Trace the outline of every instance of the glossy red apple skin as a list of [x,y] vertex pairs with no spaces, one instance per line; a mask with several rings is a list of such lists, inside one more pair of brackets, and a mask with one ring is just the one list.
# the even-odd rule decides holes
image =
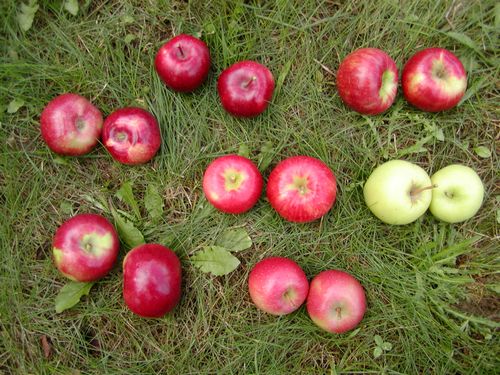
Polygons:
[[459,59],[451,52],[445,49],[439,48],[428,48],[418,52],[409,59],[403,68],[402,77],[402,87],[405,98],[414,106],[422,110],[430,112],[436,112],[451,109],[457,105],[465,93],[467,86],[467,78],[465,70]]
[[175,91],[184,92],[189,92],[194,90],[200,86],[206,79],[208,75],[210,67],[210,55],[208,47],[204,42],[190,35],[182,34],[171,39],[160,48],[155,59],[155,67],[158,74],[165,84]]
[[74,281],[85,282],[93,281],[104,277],[111,269],[116,260],[119,250],[119,240],[115,229],[111,223],[101,215],[93,214],[79,214],[64,222],[57,230],[53,239],[53,253],[55,265],[63,275]]
[[361,48],[349,54],[341,63],[338,70],[336,78],[336,83],[339,94],[346,105],[352,109],[362,114],[374,115],[379,114],[387,110],[393,103],[397,93],[398,75],[397,67],[394,61],[388,54],[381,50],[376,48]]
[[161,141],[161,136],[159,126],[157,121],[153,115],[144,109],[133,107],[127,107],[116,110],[107,117],[104,122],[102,137],[102,142],[114,159],[121,163],[131,165],[142,164],[147,162],[152,159],[160,147]]
[[126,304],[132,312],[140,316],[154,318],[161,317],[174,308],[180,300],[181,294],[181,284],[182,274],[180,261],[174,252],[163,245],[155,244],[142,244],[129,251],[123,262],[123,296]]
[[235,116],[240,117],[254,117],[264,112],[272,98],[275,85],[273,76],[269,69],[263,65],[254,61],[246,60],[234,64],[223,71],[219,77],[217,87],[219,95],[222,105],[226,111]]
[[307,278],[304,272],[298,264],[290,259],[282,257],[269,257],[262,260],[256,264],[250,273],[248,282],[249,292],[252,300],[258,308],[272,315],[283,315],[288,314],[296,310],[303,304],[307,297],[309,286]]
[[338,270],[328,270],[322,272],[315,276],[311,282],[306,305],[308,313],[313,322],[323,329],[331,333],[342,333],[354,329],[362,319],[366,310],[366,298],[363,288],[357,279],[345,272]]
[[66,93],[55,98],[49,102],[42,112],[40,121],[41,125],[41,133],[44,140],[50,149],[56,153],[63,155],[74,156],[82,155],[90,152],[96,145],[101,135],[103,124],[103,118],[101,112],[85,98],[79,95],[71,93]]
[[[263,179],[256,165],[250,160],[242,156],[236,155],[227,155],[215,159],[207,168],[204,174],[203,181],[203,189],[206,197],[209,202],[220,211],[232,214],[241,214],[251,209],[257,202],[262,192],[263,186]],[[234,182],[230,179],[234,177]]]
[[308,156],[293,156],[282,161],[274,168],[269,177],[267,187],[267,197],[272,207],[285,219],[294,222],[309,222],[318,219],[324,215],[330,210],[334,203],[336,198],[336,179],[333,173],[324,162],[318,159]]

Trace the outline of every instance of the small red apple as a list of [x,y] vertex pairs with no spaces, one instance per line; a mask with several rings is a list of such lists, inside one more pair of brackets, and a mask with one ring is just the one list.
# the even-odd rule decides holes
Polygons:
[[286,159],[280,162],[271,173],[268,180],[267,189],[267,196],[272,207],[284,218],[293,222],[308,222],[316,220],[326,214],[334,204],[336,196],[336,179],[333,173],[326,164],[318,159],[307,156],[294,156]]
[[394,61],[388,54],[381,50],[376,48],[361,48],[349,54],[341,63],[338,70],[336,78],[337,80],[336,84],[340,95],[345,104],[359,113],[373,115],[381,113],[388,109],[394,101],[397,91],[398,77],[398,73],[396,65]]
[[155,67],[159,76],[171,89],[182,92],[186,92],[193,91],[203,83],[208,75],[210,64],[210,56],[208,47],[204,42],[190,35],[182,34],[171,39],[160,48],[155,59]]
[[204,174],[203,181],[203,189],[208,201],[215,207],[221,211],[226,213],[237,214],[245,212],[252,208],[258,200],[261,194],[263,186],[263,179],[258,169],[252,161],[242,156],[236,155],[226,155],[216,159],[209,165]]
[[128,252],[123,262],[123,296],[126,304],[135,314],[145,317],[161,317],[174,308],[180,300],[181,292],[181,265],[179,260],[174,252],[166,247],[158,244],[144,244],[136,247]]
[[41,117],[41,133],[44,140],[50,149],[58,154],[74,156],[86,154],[92,150],[97,144],[101,134],[103,123],[103,118],[101,112],[85,98],[79,95],[71,93],[66,93],[55,98],[49,102],[42,112]]
[[262,113],[267,107],[272,98],[274,87],[274,79],[271,73],[267,67],[254,61],[243,61],[234,64],[222,72],[218,80],[217,87],[221,102],[226,111],[235,116],[242,117],[254,117]]
[[63,275],[74,281],[85,282],[93,281],[104,277],[111,269],[117,257],[119,249],[119,240],[116,232],[113,226],[107,219],[100,215],[94,214],[79,214],[64,222],[57,230],[53,239],[53,255],[56,266]]
[[298,309],[306,299],[308,293],[309,285],[307,278],[304,272],[297,263],[288,258],[280,257],[270,257],[262,260],[256,264],[250,273],[248,285],[251,298],[258,308],[273,315],[283,315],[288,314]]
[[465,70],[459,59],[451,52],[445,49],[439,48],[428,48],[418,52],[409,59],[403,69],[402,76],[402,87],[405,98],[413,105],[422,110],[432,112],[436,112],[450,109],[457,105],[465,93],[467,85],[467,79]]
[[104,145],[115,160],[121,163],[132,165],[145,163],[152,159],[159,149],[161,142],[161,138],[159,126],[157,121],[153,115],[144,109],[133,107],[128,107],[117,110],[108,116],[104,122],[102,140]]
[[329,270],[319,273],[311,282],[306,305],[308,313],[313,322],[321,328],[331,333],[342,333],[351,330],[356,327],[363,318],[366,308],[366,300],[363,288],[356,278],[345,272],[337,270]]

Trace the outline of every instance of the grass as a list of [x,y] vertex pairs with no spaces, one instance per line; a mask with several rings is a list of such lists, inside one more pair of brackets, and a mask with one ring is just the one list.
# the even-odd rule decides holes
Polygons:
[[[30,31],[21,33],[16,20],[18,5],[14,0],[1,4],[0,106],[18,98],[26,103],[14,115],[0,111],[0,200],[3,218],[0,227],[0,372],[25,374],[80,373],[187,373],[389,373],[484,374],[497,372],[499,364],[498,315],[498,156],[496,152],[498,133],[498,5],[493,1],[296,1],[256,2],[127,0],[90,2],[75,18],[63,9],[60,1],[43,1]],[[74,213],[95,212],[111,217],[97,202],[110,200],[126,212],[131,210],[113,196],[125,181],[131,181],[144,218],[135,223],[149,242],[160,242],[172,248],[180,257],[184,272],[182,301],[172,314],[157,320],[147,320],[131,315],[121,298],[121,262],[75,308],[56,315],[53,300],[65,281],[51,263],[51,237],[57,227]],[[241,144],[247,145],[256,161],[260,148],[270,140],[273,160],[265,176],[280,159],[302,153],[323,159],[338,177],[339,195],[333,210],[320,221],[300,226],[280,220],[263,197],[254,209],[241,216],[222,215],[209,207],[200,189],[203,170],[215,156],[237,152]],[[432,45],[454,50],[468,69],[469,97],[459,107],[445,113],[431,114],[413,109],[399,93],[393,108],[376,117],[362,117],[343,106],[335,88],[335,72],[341,59],[357,47],[377,46],[390,53],[400,68],[415,51]],[[407,226],[388,226],[374,218],[364,204],[361,186],[376,165],[393,158],[403,158],[423,166],[430,174],[451,163],[467,164],[477,170],[486,187],[486,201],[476,217],[455,226],[438,222],[429,214]],[[91,99],[106,115],[120,106],[137,105],[148,108],[161,122],[162,149],[152,162],[138,168],[119,165],[100,147],[84,158],[61,158],[48,151],[39,134],[39,114],[48,101],[62,92],[76,92]],[[249,270],[258,260],[270,255],[293,257],[310,277],[327,268],[347,269],[361,281],[367,293],[368,311],[358,330],[346,335],[329,335],[311,323],[304,308],[286,317],[276,318],[256,310],[245,289]],[[253,120],[232,119],[219,105],[215,80],[224,67],[241,59],[255,59],[269,66],[278,83],[272,104],[264,114]],[[156,76],[152,62],[161,43],[180,32],[200,33],[211,49],[213,63],[208,81],[194,95],[170,92]],[[224,229],[244,225],[254,241],[254,247],[237,255],[243,264],[231,274],[215,278],[192,267],[189,256],[204,245],[210,245]],[[150,222],[141,200],[148,185],[157,185],[164,196],[165,212],[159,223]],[[393,344],[393,349],[374,360],[375,334]],[[493,152],[490,158],[480,158],[472,149],[483,145]],[[45,336],[52,352],[46,359],[41,341]],[[442,129],[444,140],[428,137]],[[130,44],[124,43],[128,33],[136,37]],[[129,248],[122,246],[120,260]]]

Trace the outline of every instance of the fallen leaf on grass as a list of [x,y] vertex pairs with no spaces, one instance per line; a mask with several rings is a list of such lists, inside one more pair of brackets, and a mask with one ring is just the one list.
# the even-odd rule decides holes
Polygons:
[[44,355],[44,356],[47,360],[50,356],[51,354],[51,345],[47,336],[45,335],[44,334],[41,338],[41,343]]
[[79,303],[82,296],[89,294],[90,290],[94,284],[94,282],[80,282],[70,281],[61,289],[56,297],[55,303],[55,307],[56,313],[60,313],[74,306]]
[[203,250],[196,253],[191,259],[192,263],[203,272],[207,273],[211,273],[216,276],[220,276],[228,274],[238,267],[240,261],[224,248],[217,246],[206,246]]

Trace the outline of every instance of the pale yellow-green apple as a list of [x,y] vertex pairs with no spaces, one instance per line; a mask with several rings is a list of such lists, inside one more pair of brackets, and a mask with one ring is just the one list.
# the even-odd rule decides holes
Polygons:
[[414,221],[424,214],[430,204],[432,196],[432,183],[430,178],[424,169],[417,165],[403,160],[391,160],[377,167],[369,177],[364,186],[364,196],[366,204],[376,217],[388,224],[402,225],[410,223]]
[[453,223],[462,222],[474,216],[482,205],[484,194],[484,187],[482,181],[473,169],[464,165],[454,164],[443,168],[432,175],[431,180],[434,186],[430,208],[431,213],[438,219],[446,222]]

